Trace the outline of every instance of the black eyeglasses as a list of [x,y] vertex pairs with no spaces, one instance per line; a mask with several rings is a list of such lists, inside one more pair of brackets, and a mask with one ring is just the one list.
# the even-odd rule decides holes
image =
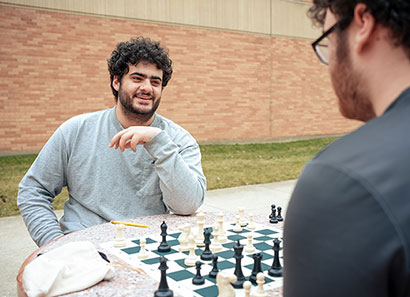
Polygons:
[[326,31],[315,41],[312,44],[313,49],[320,61],[325,64],[328,65],[328,41],[327,36],[329,35],[340,25],[341,21],[338,21],[330,28]]

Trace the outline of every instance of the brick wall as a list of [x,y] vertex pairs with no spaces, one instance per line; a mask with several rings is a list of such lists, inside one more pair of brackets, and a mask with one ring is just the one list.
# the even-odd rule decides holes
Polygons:
[[115,103],[110,90],[106,61],[116,44],[137,35],[144,35],[160,41],[170,49],[170,55],[174,62],[174,75],[164,92],[159,112],[186,128],[200,141],[263,139],[282,137],[345,133],[358,126],[356,122],[345,120],[339,115],[335,98],[331,89],[326,67],[319,64],[308,41],[274,37],[268,35],[231,32],[194,27],[148,23],[14,7],[0,5],[0,76],[0,152],[39,150],[60,123],[74,115],[110,107]]

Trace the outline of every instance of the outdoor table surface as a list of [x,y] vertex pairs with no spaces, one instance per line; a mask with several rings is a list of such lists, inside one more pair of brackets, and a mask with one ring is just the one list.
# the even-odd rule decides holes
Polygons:
[[[35,258],[38,254],[47,252],[70,242],[83,241],[90,241],[96,246],[98,250],[106,254],[110,260],[114,265],[116,273],[115,277],[109,281],[102,281],[95,285],[87,289],[77,292],[66,294],[64,296],[154,296],[154,292],[158,289],[158,281],[147,274],[136,271],[131,268],[123,261],[102,248],[99,248],[99,244],[115,239],[116,233],[113,223],[105,223],[80,230],[66,235],[56,239],[34,251],[23,263],[17,276],[17,288],[18,296],[23,297],[27,297],[22,284],[22,277],[25,266]],[[164,220],[168,227],[167,231],[177,231],[179,226],[189,223],[192,227],[197,226],[197,220],[196,215],[186,216],[171,214],[158,215],[142,217],[126,220],[128,222],[148,225],[148,228],[136,227],[130,227],[124,228],[124,234],[126,238],[135,238],[144,237],[150,234],[161,234],[160,225]],[[276,224],[269,224],[269,218],[270,210],[268,209],[266,214],[254,215],[254,222],[278,229],[283,229],[283,221]],[[205,212],[205,225],[211,225],[215,223],[217,218],[217,213]],[[235,221],[236,212],[224,212],[224,222]],[[268,296],[282,296],[282,288],[278,288],[268,292]],[[179,297],[180,295],[174,291],[174,296]]]

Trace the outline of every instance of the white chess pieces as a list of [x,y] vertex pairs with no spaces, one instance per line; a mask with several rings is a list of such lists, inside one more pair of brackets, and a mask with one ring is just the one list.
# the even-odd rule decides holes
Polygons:
[[190,234],[191,226],[188,224],[187,224],[181,229],[183,230],[182,233],[179,238],[179,243],[180,243],[179,247],[179,251],[183,252],[184,251],[189,251],[188,239]]
[[250,297],[250,293],[252,285],[253,284],[249,281],[245,281],[243,284],[244,293],[245,293],[244,297]]
[[195,266],[196,262],[199,260],[195,253],[195,246],[196,248],[194,236],[192,234],[188,236],[189,248],[189,255],[185,258],[184,263],[187,266]]
[[240,218],[237,214],[236,219],[236,223],[234,227],[233,226],[233,231],[236,232],[242,232],[242,227],[241,227],[239,222]]
[[124,233],[124,225],[122,224],[115,224],[116,228],[116,236],[114,244],[114,247],[125,247],[126,245],[126,243]]
[[247,225],[247,224],[244,212],[245,211],[243,207],[239,207],[238,209],[239,213],[239,223],[241,227],[243,227]]
[[265,277],[263,273],[261,272],[259,272],[256,277],[257,279],[256,283],[257,281],[258,286],[256,290],[252,295],[251,293],[251,297],[266,297],[269,295],[265,291],[263,287],[263,286],[265,282]]
[[244,251],[247,253],[254,253],[256,249],[255,248],[252,243],[253,239],[253,234],[251,233],[247,235],[247,240],[248,238],[247,245],[245,247]]
[[144,259],[148,258],[149,254],[146,249],[145,247],[146,245],[146,240],[145,238],[141,238],[140,241],[140,250],[138,254],[137,254],[139,259]]
[[225,271],[222,271],[217,274],[216,279],[218,290],[218,297],[235,297],[235,291],[232,285],[231,284],[237,281],[237,277],[232,273],[229,273]]
[[205,246],[204,241],[204,237],[203,233],[204,231],[205,217],[204,213],[200,212],[197,215],[197,219],[198,229],[197,234],[195,238],[195,242],[197,246]]
[[254,215],[250,213],[249,216],[249,224],[247,225],[247,229],[251,230],[255,230],[256,228],[256,227],[253,221]]
[[219,238],[219,233],[218,224],[215,224],[213,228],[213,237],[214,237],[212,242],[210,246],[210,250],[213,252],[218,252],[222,250],[223,248],[220,242],[219,241],[218,236]]
[[218,226],[219,232],[218,239],[220,243],[224,243],[228,241],[227,237],[225,233],[223,222],[224,222],[223,215],[223,213],[219,213],[218,216],[217,223],[220,225]]

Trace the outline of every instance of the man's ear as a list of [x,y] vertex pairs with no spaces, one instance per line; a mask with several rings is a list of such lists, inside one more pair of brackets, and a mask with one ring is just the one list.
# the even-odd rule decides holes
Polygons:
[[114,89],[118,92],[120,87],[120,80],[117,78],[119,77],[114,75],[112,85]]
[[363,52],[367,46],[368,46],[376,27],[376,23],[373,15],[368,11],[367,6],[363,3],[358,3],[355,8],[352,22],[354,23],[356,29],[354,41],[355,45],[354,47],[355,51],[359,54]]

